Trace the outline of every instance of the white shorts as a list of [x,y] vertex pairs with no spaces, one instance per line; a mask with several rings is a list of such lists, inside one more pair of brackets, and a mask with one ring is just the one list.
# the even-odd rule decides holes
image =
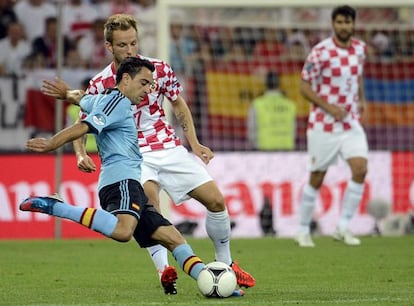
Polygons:
[[143,160],[141,172],[141,185],[150,180],[157,182],[167,193],[177,205],[190,198],[187,193],[208,182],[213,180],[203,165],[198,161],[196,156],[188,152],[184,146],[179,146],[174,148],[147,152],[143,153]]
[[309,160],[309,171],[326,171],[330,165],[336,164],[339,155],[344,160],[355,157],[359,157],[368,158],[368,145],[366,135],[362,127],[361,126],[357,126],[349,130],[342,132],[335,132],[331,133],[327,132],[310,130],[307,131],[307,136]]

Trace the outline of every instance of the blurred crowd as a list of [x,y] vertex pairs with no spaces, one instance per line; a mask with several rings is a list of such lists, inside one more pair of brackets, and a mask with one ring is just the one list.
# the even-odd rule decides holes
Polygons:
[[[217,17],[222,19],[231,18],[234,24],[217,23],[195,23],[191,18],[203,19],[203,14],[210,18],[216,18],[218,14],[199,9],[196,14],[190,14],[184,10],[173,10],[170,15],[170,36],[171,40],[169,54],[171,64],[178,75],[192,74],[199,64],[255,60],[260,60],[265,64],[283,60],[303,60],[311,47],[328,34],[330,16],[325,14],[325,9],[282,9],[268,10],[272,15],[276,10],[278,15],[269,16],[278,22],[260,27],[264,13],[251,10],[220,10],[233,15]],[[107,17],[116,13],[126,13],[136,16],[139,23],[139,45],[141,54],[151,57],[157,57],[156,23],[157,21],[156,0],[65,0],[62,5],[62,22],[64,66],[70,68],[99,69],[108,63],[111,58],[104,46],[103,25]],[[57,64],[57,42],[56,35],[58,27],[56,0],[0,0],[0,75],[21,75],[27,70],[39,68],[55,68]],[[371,58],[383,60],[412,60],[414,51],[414,26],[409,10],[393,9],[381,10],[373,8],[359,11],[359,25],[379,25],[375,28],[371,26],[360,28],[358,35],[367,42]],[[250,18],[253,13],[257,20],[257,25],[248,24],[244,26],[236,22],[240,19]],[[290,20],[290,25],[297,24],[298,19],[303,24],[319,25],[319,27],[301,27],[283,26]],[[381,25],[398,25],[404,23],[407,27],[381,28]]]
[[[266,27],[201,26],[197,25],[187,25],[177,22],[171,24],[170,62],[173,68],[178,72],[190,75],[199,67],[200,63],[216,65],[221,65],[227,63],[245,63],[250,61],[268,67],[282,62],[286,65],[292,61],[304,61],[312,46],[330,34],[329,30],[316,28],[310,29]],[[379,28],[373,29],[358,29],[356,35],[367,43],[368,61],[410,61],[414,61],[414,29],[383,29]]]
[[[0,76],[10,75],[19,76],[28,70],[39,68],[56,68],[57,62],[58,43],[56,34],[58,30],[58,8],[55,1],[49,0],[0,0]],[[126,13],[136,16],[140,23],[140,31],[143,39],[155,35],[155,0],[64,0],[62,4],[61,32],[63,33],[63,42],[64,66],[70,68],[99,69],[111,61],[111,56],[106,50],[104,45],[103,26],[108,16],[117,13]],[[155,57],[155,43],[149,44],[142,42],[142,52]]]

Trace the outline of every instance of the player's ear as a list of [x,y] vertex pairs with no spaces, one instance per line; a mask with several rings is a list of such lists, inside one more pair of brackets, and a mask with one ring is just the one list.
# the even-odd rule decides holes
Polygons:
[[127,73],[123,73],[122,76],[122,80],[125,84],[126,85],[130,82],[131,78],[131,76]]
[[107,41],[105,41],[105,46],[108,51],[112,54],[113,54],[113,47],[111,43]]

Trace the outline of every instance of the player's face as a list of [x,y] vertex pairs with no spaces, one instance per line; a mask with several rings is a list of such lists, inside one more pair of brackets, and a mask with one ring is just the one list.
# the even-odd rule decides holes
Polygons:
[[343,45],[347,45],[349,42],[353,34],[354,34],[355,24],[351,17],[346,17],[342,15],[337,15],[335,19],[334,19],[332,23],[335,36],[339,44]]
[[125,95],[131,100],[132,104],[139,104],[145,97],[145,96],[151,92],[151,86],[153,82],[152,72],[147,68],[143,67],[139,73],[132,79],[130,79],[126,86]]
[[115,30],[113,33],[113,39],[112,44],[106,41],[106,47],[113,55],[114,60],[117,65],[121,62],[126,58],[132,56],[137,56],[138,50],[137,33],[133,27],[125,31],[119,30]]

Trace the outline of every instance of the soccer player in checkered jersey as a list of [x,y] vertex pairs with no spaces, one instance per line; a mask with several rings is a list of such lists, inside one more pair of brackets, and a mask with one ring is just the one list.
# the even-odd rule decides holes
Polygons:
[[[191,113],[185,100],[181,95],[182,87],[170,66],[165,62],[158,59],[148,58],[138,55],[138,57],[150,60],[155,66],[153,77],[155,81],[151,93],[135,108],[135,115],[138,131],[139,146],[143,156],[141,181],[150,203],[159,208],[159,192],[161,188],[167,192],[174,202],[178,204],[190,198],[196,199],[207,208],[206,227],[207,232],[215,247],[215,259],[231,265],[236,274],[239,287],[251,287],[255,285],[255,279],[232,260],[230,248],[230,239],[231,233],[230,222],[223,195],[204,167],[200,165],[181,143],[173,128],[166,119],[163,103],[164,97],[168,99],[190,145],[192,152],[206,164],[214,157],[211,150],[199,143],[194,126]],[[125,57],[136,55],[138,51],[138,36],[136,20],[131,16],[124,14],[117,14],[108,18],[105,27],[105,45],[113,57],[113,62],[92,78],[86,93],[95,94],[100,93],[106,88],[113,86],[118,65]],[[147,248],[158,271],[166,294],[176,294],[176,283],[177,275],[174,267],[169,266],[167,249],[160,245]],[[45,94],[62,99],[79,98],[79,90],[70,90],[62,80],[57,79],[53,81],[45,81],[41,89]],[[87,172],[95,171],[96,167],[92,160],[86,153],[82,141],[75,141],[74,147],[78,160],[78,166],[80,170]]]
[[352,175],[345,191],[339,221],[333,237],[337,240],[342,241],[348,245],[360,245],[360,240],[352,235],[349,230],[349,223],[357,209],[363,195],[364,183],[367,171],[367,163],[368,147],[366,135],[360,123],[360,118],[365,106],[365,100],[362,81],[364,63],[366,55],[366,43],[353,37],[355,26],[356,11],[350,6],[339,6],[332,11],[332,18],[333,36],[326,39],[314,46],[307,58],[302,71],[301,92],[312,103],[308,123],[307,138],[310,167],[310,177],[308,183],[304,186],[300,206],[300,221],[299,230],[296,240],[301,247],[315,247],[310,235],[310,227],[318,191],[322,184],[328,167],[336,163],[338,156],[342,157],[349,165]]

